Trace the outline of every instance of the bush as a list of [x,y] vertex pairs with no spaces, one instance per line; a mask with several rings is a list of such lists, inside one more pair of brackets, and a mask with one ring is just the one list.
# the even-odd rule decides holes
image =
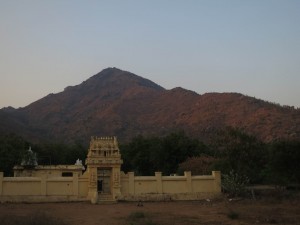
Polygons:
[[222,187],[224,191],[228,193],[231,197],[236,197],[243,196],[246,194],[247,190],[246,188],[249,183],[249,179],[245,176],[237,173],[232,170],[232,171],[229,172],[229,174],[224,174],[222,178]]

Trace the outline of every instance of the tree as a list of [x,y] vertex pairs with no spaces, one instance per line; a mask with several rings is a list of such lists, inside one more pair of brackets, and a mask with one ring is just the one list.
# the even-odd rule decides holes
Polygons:
[[13,174],[13,170],[12,170],[14,166],[20,164],[22,159],[23,155],[25,155],[27,150],[28,149],[30,144],[21,137],[14,134],[6,134],[8,135],[4,135],[0,136],[0,170],[2,173],[3,171],[5,176],[12,176]]
[[122,157],[124,161],[122,168],[125,172],[133,171],[140,175],[153,175],[155,171],[160,171],[167,175],[177,172],[178,168],[178,165],[184,161],[189,157],[198,156],[203,153],[207,150],[206,146],[201,142],[195,139],[192,139],[185,134],[186,133],[182,132],[172,133],[162,138],[156,137],[147,138],[140,136],[136,137],[129,143],[125,145],[121,145],[121,151]]
[[296,184],[300,184],[300,142],[294,141],[275,141],[269,145],[268,152],[268,163],[266,167],[263,171],[267,182],[279,185]]
[[256,137],[249,135],[243,131],[231,128],[227,128],[227,129],[221,132],[214,148],[215,152],[215,156],[220,159],[216,164],[215,168],[222,171],[223,174],[229,174],[230,171],[234,171],[234,172],[244,176],[248,177],[251,183],[257,183],[262,182],[263,178],[261,172],[265,167],[267,161],[266,146],[263,142],[259,141]]
[[121,152],[123,160],[122,170],[126,172],[130,171],[134,171],[138,175],[153,175],[157,168],[157,154],[160,150],[161,146],[161,142],[160,139],[155,137],[151,138],[146,138],[140,135],[132,139],[132,141],[128,144],[120,145]]
[[34,150],[37,154],[38,162],[40,164],[48,165],[53,164],[53,165],[64,164],[74,164],[78,158],[83,160],[85,159],[87,154],[87,150],[81,143],[77,142],[74,143],[76,144],[69,145],[62,143],[45,143],[39,144],[34,146]]
[[216,163],[217,159],[211,156],[205,155],[200,155],[202,156],[194,157],[190,157],[186,160],[183,162],[179,164],[179,171],[183,172],[184,171],[192,171],[190,172],[194,175],[207,175],[211,174],[212,168],[215,163]]

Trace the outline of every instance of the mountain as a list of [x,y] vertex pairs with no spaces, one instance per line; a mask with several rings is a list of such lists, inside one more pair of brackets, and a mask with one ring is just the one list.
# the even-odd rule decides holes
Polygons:
[[190,135],[207,140],[214,137],[216,131],[228,126],[242,129],[249,133],[257,136],[264,141],[271,141],[275,139],[295,139],[300,140],[300,111],[289,107],[284,107],[240,94],[236,93],[208,93],[200,95],[195,92],[178,87],[171,90],[167,90],[151,81],[131,73],[115,68],[107,68],[78,85],[66,87],[64,91],[56,94],[51,94],[23,108],[16,109],[10,108],[4,108],[0,110],[0,133],[14,132],[34,142],[43,141],[73,141],[77,140],[88,141],[91,136],[117,136],[122,141],[126,141],[137,135],[163,135],[175,130],[183,129]]

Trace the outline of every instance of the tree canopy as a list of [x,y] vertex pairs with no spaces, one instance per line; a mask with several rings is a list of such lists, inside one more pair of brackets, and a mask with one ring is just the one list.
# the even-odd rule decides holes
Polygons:
[[[300,141],[293,141],[283,140],[270,143],[264,143],[257,138],[237,129],[229,128],[220,132],[212,144],[208,145],[204,144],[201,140],[189,137],[183,131],[171,133],[162,137],[150,137],[138,136],[134,138],[128,143],[124,144],[120,144],[120,149],[124,163],[121,168],[125,172],[133,171],[138,175],[154,175],[154,172],[160,171],[165,175],[169,175],[173,173],[181,173],[184,171],[192,171],[193,175],[204,174],[209,174],[211,170],[221,170],[222,174],[230,174],[232,171],[239,176],[249,178],[250,183],[264,183],[281,185],[294,184],[300,184]],[[13,176],[12,169],[14,165],[20,164],[26,155],[27,150],[32,146],[32,150],[36,153],[39,165],[74,164],[78,158],[84,160],[87,155],[87,147],[79,142],[74,144],[52,143],[52,142],[36,144],[34,145],[22,138],[14,134],[0,135],[0,171],[4,172],[5,176]]]
[[206,153],[207,148],[201,141],[189,137],[182,131],[176,133],[172,133],[164,137],[158,137],[146,138],[142,136],[139,136],[135,138],[129,143],[125,145],[121,145],[121,152],[124,163],[122,168],[125,172],[129,171],[133,171],[138,174],[143,175],[153,175],[155,171],[160,171],[166,175],[177,172],[179,164],[185,161],[189,157],[198,156],[202,153]]

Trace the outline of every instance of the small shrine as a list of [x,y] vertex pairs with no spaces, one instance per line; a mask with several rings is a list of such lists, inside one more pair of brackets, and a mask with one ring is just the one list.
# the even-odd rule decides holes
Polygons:
[[121,164],[123,163],[118,145],[117,138],[115,137],[92,137],[91,139],[87,157],[86,162],[87,167],[87,171],[89,175],[88,180],[88,195],[92,201],[96,202],[105,200],[108,201],[115,201],[117,197],[121,195],[121,187],[120,174]]
[[13,168],[14,173],[14,177],[48,177],[46,178],[55,177],[73,177],[74,174],[78,175],[78,177],[82,176],[83,172],[85,171],[85,167],[82,165],[82,161],[78,159],[77,160],[75,164],[76,165],[38,165],[38,162],[36,153],[32,151],[31,147],[29,147],[29,148],[23,157],[20,165],[15,165]]

